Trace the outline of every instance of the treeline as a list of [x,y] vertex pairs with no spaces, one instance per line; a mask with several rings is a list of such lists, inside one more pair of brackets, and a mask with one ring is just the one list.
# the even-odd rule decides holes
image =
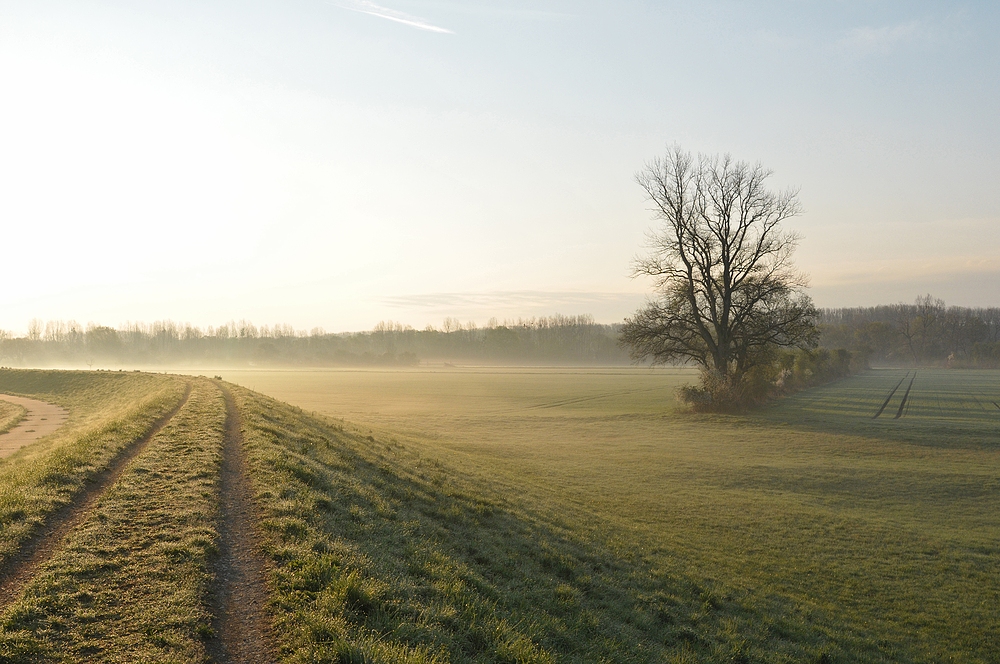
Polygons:
[[619,326],[596,324],[591,316],[558,316],[500,321],[493,319],[484,327],[448,318],[440,329],[430,326],[420,331],[396,322],[382,322],[369,332],[331,334],[319,328],[306,332],[285,325],[259,326],[243,320],[205,329],[169,321],[151,323],[128,323],[117,328],[93,324],[84,326],[72,321],[32,321],[24,337],[0,331],[0,364],[7,366],[104,366],[209,365],[300,366],[404,366],[427,362],[506,364],[561,364],[618,365],[630,363],[627,353],[617,343]]
[[[404,366],[427,362],[503,364],[629,365],[629,353],[618,344],[620,325],[597,324],[590,315],[558,316],[500,321],[493,319],[483,327],[449,318],[439,327],[429,326],[420,330],[394,322],[381,322],[372,331],[334,334],[317,328],[305,332],[286,325],[257,326],[245,320],[204,328],[172,322],[128,323],[117,328],[93,324],[84,326],[72,321],[30,321],[27,335],[19,336],[0,330],[0,366],[155,366],[159,365],[352,366]],[[927,295],[913,303],[860,308],[822,309],[820,315],[821,347],[850,350],[856,364],[1000,368],[1000,308],[947,307],[944,301]],[[804,355],[798,362],[808,364]]]
[[820,325],[822,345],[829,348],[844,348],[860,354],[871,364],[909,365],[978,368],[1000,368],[1000,308],[971,308],[947,306],[944,301],[928,295],[918,298],[913,305],[901,304],[861,308],[821,309]]

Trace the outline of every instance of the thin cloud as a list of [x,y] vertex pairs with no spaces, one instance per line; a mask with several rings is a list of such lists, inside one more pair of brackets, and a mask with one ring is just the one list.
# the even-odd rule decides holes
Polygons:
[[436,6],[444,8],[450,13],[460,13],[468,15],[483,16],[535,21],[560,21],[577,19],[580,15],[533,8],[531,9],[508,7],[499,7],[494,4],[475,4],[465,0],[457,2],[439,1],[431,3]]
[[533,291],[518,291],[460,292],[444,293],[432,293],[383,297],[382,301],[391,306],[421,307],[464,306],[549,306],[555,304],[585,304],[602,302],[641,299],[641,294],[621,292]]
[[918,20],[914,20],[895,25],[878,27],[864,26],[852,29],[841,41],[841,46],[851,51],[865,54],[872,53],[888,53],[903,44],[924,39],[928,36],[928,30],[924,23]]
[[383,306],[402,312],[401,316],[414,316],[420,318],[452,316],[482,321],[492,317],[503,318],[546,316],[559,312],[566,313],[586,313],[592,315],[596,320],[608,322],[619,321],[639,307],[647,297],[646,293],[620,292],[544,291],[523,290],[518,291],[449,292],[388,296],[378,298]]
[[346,4],[337,4],[341,8],[382,18],[426,31],[447,34],[454,34],[453,31],[432,24],[423,18],[412,16],[403,12],[383,7],[367,0],[359,0]]

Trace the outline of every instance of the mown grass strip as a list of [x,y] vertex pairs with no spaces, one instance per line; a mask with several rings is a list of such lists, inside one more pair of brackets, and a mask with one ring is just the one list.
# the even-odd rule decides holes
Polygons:
[[[430,507],[428,492],[439,493],[429,482],[388,479],[395,473],[384,465],[380,470],[362,451],[369,441],[325,426],[287,406],[234,387],[233,394],[243,415],[245,448],[261,516],[262,542],[274,565],[271,578],[280,658],[290,662],[447,662],[467,651],[493,655],[484,661],[552,661],[552,657],[534,641],[531,627],[501,615],[494,592],[482,597],[483,578],[470,579],[469,570],[422,535],[419,521],[435,517],[420,513]],[[382,492],[407,491],[415,500],[412,511],[401,505],[406,495],[384,496]],[[446,500],[452,520],[466,510]],[[484,503],[479,507],[484,516],[493,509]]]
[[185,395],[186,383],[173,377],[132,374],[112,374],[69,372],[12,372],[0,371],[0,388],[63,405],[70,410],[69,422],[55,433],[0,461],[0,583],[6,585],[14,568],[21,566],[32,549],[69,514],[72,507],[104,475],[125,450],[148,434],[162,419],[176,408]]
[[211,576],[210,561],[216,549],[217,493],[225,414],[224,401],[218,389],[207,381],[197,381],[184,407],[157,433],[102,497],[0,619],[0,660],[7,662],[68,662],[91,661],[126,662],[208,662],[206,642],[212,635],[210,605]]

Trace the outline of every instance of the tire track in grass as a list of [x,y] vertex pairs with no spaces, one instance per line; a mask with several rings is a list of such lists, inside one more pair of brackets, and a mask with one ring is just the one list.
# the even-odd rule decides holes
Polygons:
[[56,511],[47,519],[44,527],[34,536],[25,542],[0,570],[0,611],[12,603],[29,580],[34,577],[40,566],[49,560],[66,535],[83,521],[109,487],[115,483],[129,463],[143,451],[152,439],[184,406],[191,393],[191,384],[187,383],[184,394],[174,408],[154,422],[147,432],[123,449],[107,468],[92,478],[74,501]]
[[525,407],[524,410],[550,409],[568,405],[573,405],[589,401],[604,399],[653,391],[663,388],[658,386],[651,388],[612,392],[545,403]]
[[901,385],[904,380],[908,377],[910,372],[906,372],[908,373],[902,377],[899,382],[890,392],[873,417],[874,420],[879,417],[885,409],[893,396]]
[[916,376],[916,372],[914,372],[912,377],[905,392],[896,415],[895,414],[894,419],[898,419],[902,417],[904,413],[904,409],[906,408],[911,389]]
[[978,396],[975,397],[982,410],[988,415],[993,412],[989,410],[988,405],[993,405],[996,409],[1000,410],[1000,404],[993,400],[986,394],[980,392]]
[[247,664],[269,663],[277,661],[272,645],[270,616],[267,609],[269,594],[266,585],[266,567],[263,556],[256,544],[253,525],[257,517],[247,471],[247,465],[243,448],[242,421],[239,411],[229,390],[220,385],[226,401],[227,415],[220,483],[219,555],[215,567],[216,582],[213,625],[215,636],[209,644],[209,651],[214,661]]

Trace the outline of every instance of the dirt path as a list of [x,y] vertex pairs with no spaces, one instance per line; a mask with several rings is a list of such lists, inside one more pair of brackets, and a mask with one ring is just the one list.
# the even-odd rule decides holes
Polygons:
[[69,414],[67,410],[57,405],[29,398],[4,394],[0,394],[0,399],[24,407],[27,412],[24,419],[16,426],[6,433],[0,434],[0,459],[11,455],[21,448],[55,431],[65,423]]
[[230,392],[220,385],[225,397],[227,410],[226,427],[220,482],[220,498],[219,557],[216,564],[215,637],[209,645],[210,653],[215,661],[245,664],[263,664],[277,661],[271,644],[270,623],[267,611],[268,593],[265,582],[266,565],[263,556],[255,544],[253,525],[256,516],[244,457],[241,417]]
[[71,530],[81,523],[104,493],[118,478],[130,461],[140,454],[156,434],[177,414],[187,401],[192,387],[188,384],[186,391],[177,406],[157,421],[145,435],[133,442],[118,455],[105,470],[91,480],[74,502],[58,510],[49,517],[40,532],[23,544],[17,554],[9,559],[0,569],[0,610],[4,609],[17,597],[24,586],[35,574],[40,566],[48,560],[64,538]]

